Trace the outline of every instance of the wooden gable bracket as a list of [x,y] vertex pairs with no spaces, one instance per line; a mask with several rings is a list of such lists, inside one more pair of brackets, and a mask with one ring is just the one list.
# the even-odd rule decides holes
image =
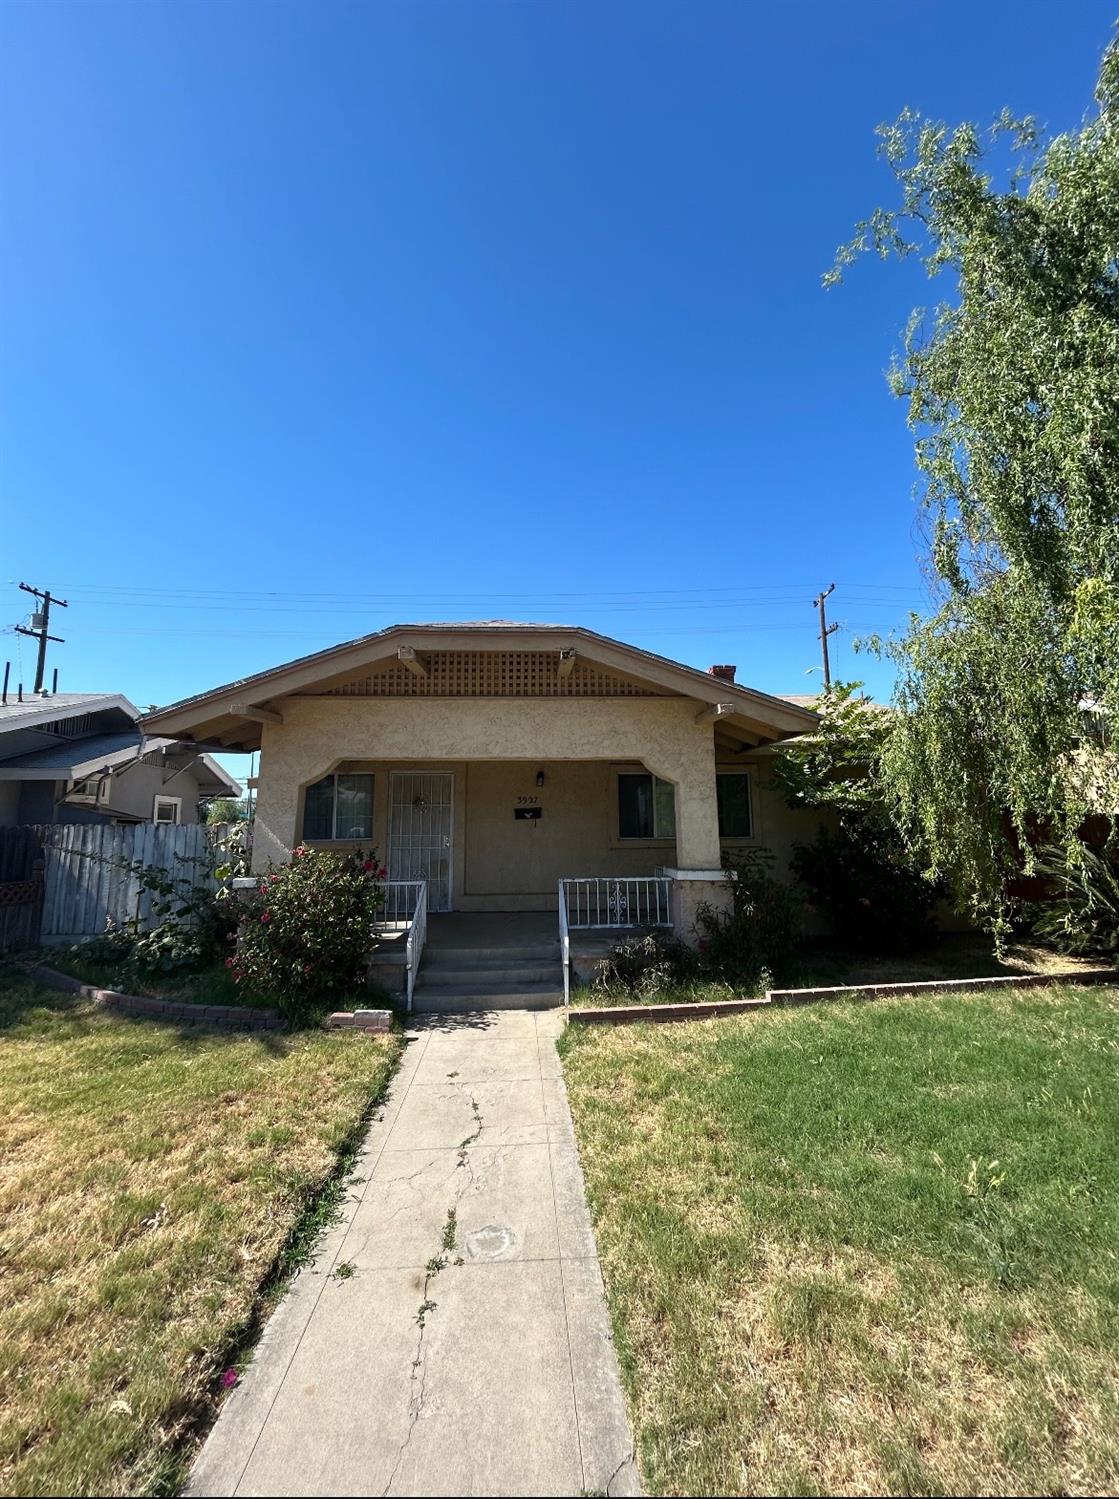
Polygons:
[[700,725],[715,721],[730,714],[735,711],[735,704],[727,702],[718,702],[708,706],[695,715],[695,724]]
[[577,659],[577,653],[573,648],[559,651],[558,676],[560,680],[566,680],[572,675]]
[[243,703],[234,703],[230,705],[229,712],[235,715],[265,724],[282,725],[284,721],[282,715],[274,710]]
[[430,670],[426,663],[418,657],[414,648],[406,646],[400,646],[397,651],[397,657],[410,673],[421,680],[426,681],[430,680]]

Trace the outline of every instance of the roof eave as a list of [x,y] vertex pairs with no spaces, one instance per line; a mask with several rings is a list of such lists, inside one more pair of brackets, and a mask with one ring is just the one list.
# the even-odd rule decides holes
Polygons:
[[704,704],[735,703],[739,714],[757,727],[760,714],[766,738],[781,739],[809,731],[819,722],[816,713],[750,687],[732,684],[699,670],[581,627],[544,625],[420,625],[396,625],[216,688],[148,714],[141,721],[144,730],[190,740],[194,735],[215,748],[247,750],[259,747],[261,728],[233,710],[247,700],[259,708],[314,684],[342,678],[351,670],[367,669],[392,658],[398,647],[414,644],[426,650],[461,649],[465,640],[500,639],[507,648],[538,647],[543,637],[555,651],[590,647],[588,657],[624,672],[651,681]]

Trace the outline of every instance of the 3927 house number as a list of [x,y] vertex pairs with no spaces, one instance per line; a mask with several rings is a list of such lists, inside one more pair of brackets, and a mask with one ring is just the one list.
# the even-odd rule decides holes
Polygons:
[[532,806],[539,805],[540,801],[539,797],[535,795],[521,795],[516,798],[516,805],[521,806]]

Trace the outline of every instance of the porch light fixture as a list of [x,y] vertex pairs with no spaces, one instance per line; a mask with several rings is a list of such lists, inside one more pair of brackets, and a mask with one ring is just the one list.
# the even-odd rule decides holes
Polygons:
[[543,788],[545,781],[545,772],[541,769],[537,771],[535,781],[537,788]]

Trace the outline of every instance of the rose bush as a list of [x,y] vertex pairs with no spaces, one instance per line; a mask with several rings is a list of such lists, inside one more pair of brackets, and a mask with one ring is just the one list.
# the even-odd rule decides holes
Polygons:
[[260,1000],[275,1004],[292,1024],[306,1023],[365,983],[367,958],[374,946],[373,927],[377,912],[384,902],[383,882],[387,873],[372,856],[322,851],[303,846],[294,848],[290,864],[269,867],[254,895],[244,905],[234,954],[228,961],[236,980]]

